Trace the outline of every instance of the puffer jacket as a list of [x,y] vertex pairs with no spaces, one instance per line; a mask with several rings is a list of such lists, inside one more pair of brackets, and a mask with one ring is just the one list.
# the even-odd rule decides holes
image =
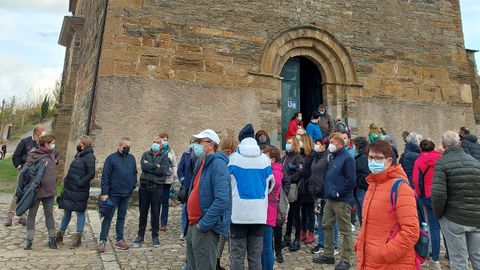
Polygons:
[[[414,248],[419,236],[419,226],[414,192],[407,184],[400,184],[397,200],[396,213],[392,212],[392,206],[390,200],[391,189],[394,181],[401,178],[406,180],[406,175],[400,165],[393,165],[380,174],[370,174],[367,178],[369,187],[366,193],[362,211],[362,228],[358,237],[355,243],[355,251],[357,255],[357,269],[409,269],[407,270],[415,269],[416,257]],[[398,222],[400,229],[397,234],[393,239],[389,240],[393,229]]]
[[324,198],[324,186],[325,176],[328,168],[329,156],[330,154],[328,150],[321,152],[315,154],[311,164],[310,186],[312,190],[314,198],[316,199],[320,198]]
[[295,137],[299,126],[302,126],[303,128],[303,122],[301,121],[296,120],[298,119],[294,119],[292,120],[291,120],[288,126],[287,132],[286,132],[285,136],[286,140],[287,140],[292,137]]
[[417,159],[419,155],[421,150],[420,149],[417,145],[411,143],[407,143],[405,147],[405,150],[403,154],[403,158],[401,158],[400,164],[405,172],[412,187],[413,187],[413,177],[412,179],[414,163],[416,159]]
[[74,159],[71,163],[67,174],[64,180],[64,188],[61,197],[59,208],[72,211],[77,211],[82,212],[86,210],[88,198],[89,198],[90,182],[93,178],[95,174],[95,158],[93,149],[91,147],[87,147],[76,155]]
[[56,161],[54,151],[39,146],[33,148],[29,153],[26,161],[26,165],[36,164],[38,162],[45,162],[45,167],[40,185],[37,190],[36,195],[37,195],[37,199],[53,197],[57,195],[56,190],[57,177],[56,172]]
[[[434,171],[436,161],[443,155],[439,152],[434,150],[434,151],[425,152],[421,152],[418,158],[414,163],[413,176],[412,174],[413,179],[414,189],[416,193],[419,197],[425,196],[427,198],[431,198],[431,193]],[[421,194],[421,191],[419,183],[420,174],[423,174],[424,185],[423,189],[425,194]]]
[[462,139],[461,144],[462,147],[465,153],[470,155],[479,161],[480,161],[480,144],[478,144],[478,137],[472,134],[468,134]]
[[444,216],[449,220],[455,223],[467,226],[473,226],[480,227],[480,163],[474,158],[466,153],[459,147],[451,147],[446,150],[441,158],[437,160],[434,173],[434,177],[432,187],[432,205],[434,213],[438,218]]

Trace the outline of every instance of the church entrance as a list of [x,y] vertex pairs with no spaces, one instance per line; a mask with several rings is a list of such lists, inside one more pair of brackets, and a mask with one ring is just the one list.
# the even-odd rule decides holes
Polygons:
[[282,130],[282,150],[285,146],[285,135],[290,121],[294,114],[298,111],[302,113],[304,127],[306,127],[311,119],[313,112],[317,110],[318,106],[324,102],[323,97],[321,76],[317,67],[312,61],[305,57],[292,57],[283,66],[280,76],[282,77],[281,108]]

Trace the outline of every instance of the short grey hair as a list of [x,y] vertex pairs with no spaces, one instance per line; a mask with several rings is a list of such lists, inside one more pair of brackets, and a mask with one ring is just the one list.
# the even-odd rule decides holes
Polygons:
[[131,141],[131,139],[129,137],[125,136],[123,137],[121,137],[118,142],[118,145],[122,145],[124,141]]
[[396,144],[394,138],[390,135],[382,135],[380,138],[380,140],[386,141],[390,143],[392,146],[396,146]]
[[442,135],[442,143],[445,149],[446,148],[447,148],[459,146],[460,142],[460,138],[457,132],[455,132],[450,130],[445,132]]
[[407,136],[406,141],[407,143],[411,143],[417,145],[418,147],[422,139],[422,136],[423,135],[412,132]]

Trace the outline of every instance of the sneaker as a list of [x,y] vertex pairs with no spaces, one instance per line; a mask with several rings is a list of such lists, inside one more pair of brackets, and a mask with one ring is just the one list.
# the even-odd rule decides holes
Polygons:
[[282,254],[278,254],[276,257],[276,261],[279,263],[283,263],[284,261],[283,255]]
[[179,239],[183,241],[185,238],[183,233],[181,233],[179,237]]
[[317,244],[314,248],[311,249],[311,253],[313,254],[317,254],[321,253],[322,250],[323,252],[323,246],[321,244]]
[[430,264],[430,269],[435,270],[441,270],[442,268],[440,262],[441,261],[431,261]]
[[341,261],[335,266],[335,270],[346,270],[350,269],[351,266],[349,262],[345,261]]
[[57,249],[57,244],[56,237],[49,237],[49,240],[48,245],[50,249]]
[[355,232],[356,228],[354,224],[351,224],[351,231],[354,232]]
[[328,256],[320,255],[322,256],[313,259],[313,263],[320,264],[331,264],[331,265],[335,264],[335,259],[332,257],[326,257]]
[[143,242],[144,242],[144,238],[140,236],[136,236],[138,237],[136,239],[132,241],[132,245],[135,249],[136,248],[140,247]]
[[338,255],[339,253],[338,249],[335,249],[334,252],[334,256]]
[[285,247],[290,247],[291,243],[292,244],[291,238],[292,237],[288,236],[285,235],[283,239],[283,241],[282,246]]
[[114,246],[119,249],[122,250],[128,250],[129,248],[129,247],[125,242],[124,240],[120,240],[116,242]]
[[25,243],[24,250],[31,250],[32,248],[32,240],[28,240],[28,238]]
[[153,237],[152,240],[152,245],[155,247],[160,247],[160,241],[158,237]]
[[99,246],[97,250],[100,253],[105,253],[107,249],[106,246],[106,241],[100,241]]
[[300,241],[299,239],[295,239],[291,245],[289,247],[289,251],[294,252],[294,251],[298,251],[300,248]]

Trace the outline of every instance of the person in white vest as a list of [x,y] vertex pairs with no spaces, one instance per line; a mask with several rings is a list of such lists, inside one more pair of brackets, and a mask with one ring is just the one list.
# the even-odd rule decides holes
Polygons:
[[240,144],[235,152],[230,157],[228,166],[231,174],[232,200],[232,210],[230,231],[231,243],[230,266],[231,270],[244,270],[245,253],[247,254],[248,264],[248,269],[253,270],[258,270],[262,269],[261,258],[263,243],[264,227],[267,221],[268,195],[273,189],[275,183],[273,177],[270,159],[260,151],[260,148],[254,138],[254,131],[252,125],[248,124],[240,131],[239,138]]

